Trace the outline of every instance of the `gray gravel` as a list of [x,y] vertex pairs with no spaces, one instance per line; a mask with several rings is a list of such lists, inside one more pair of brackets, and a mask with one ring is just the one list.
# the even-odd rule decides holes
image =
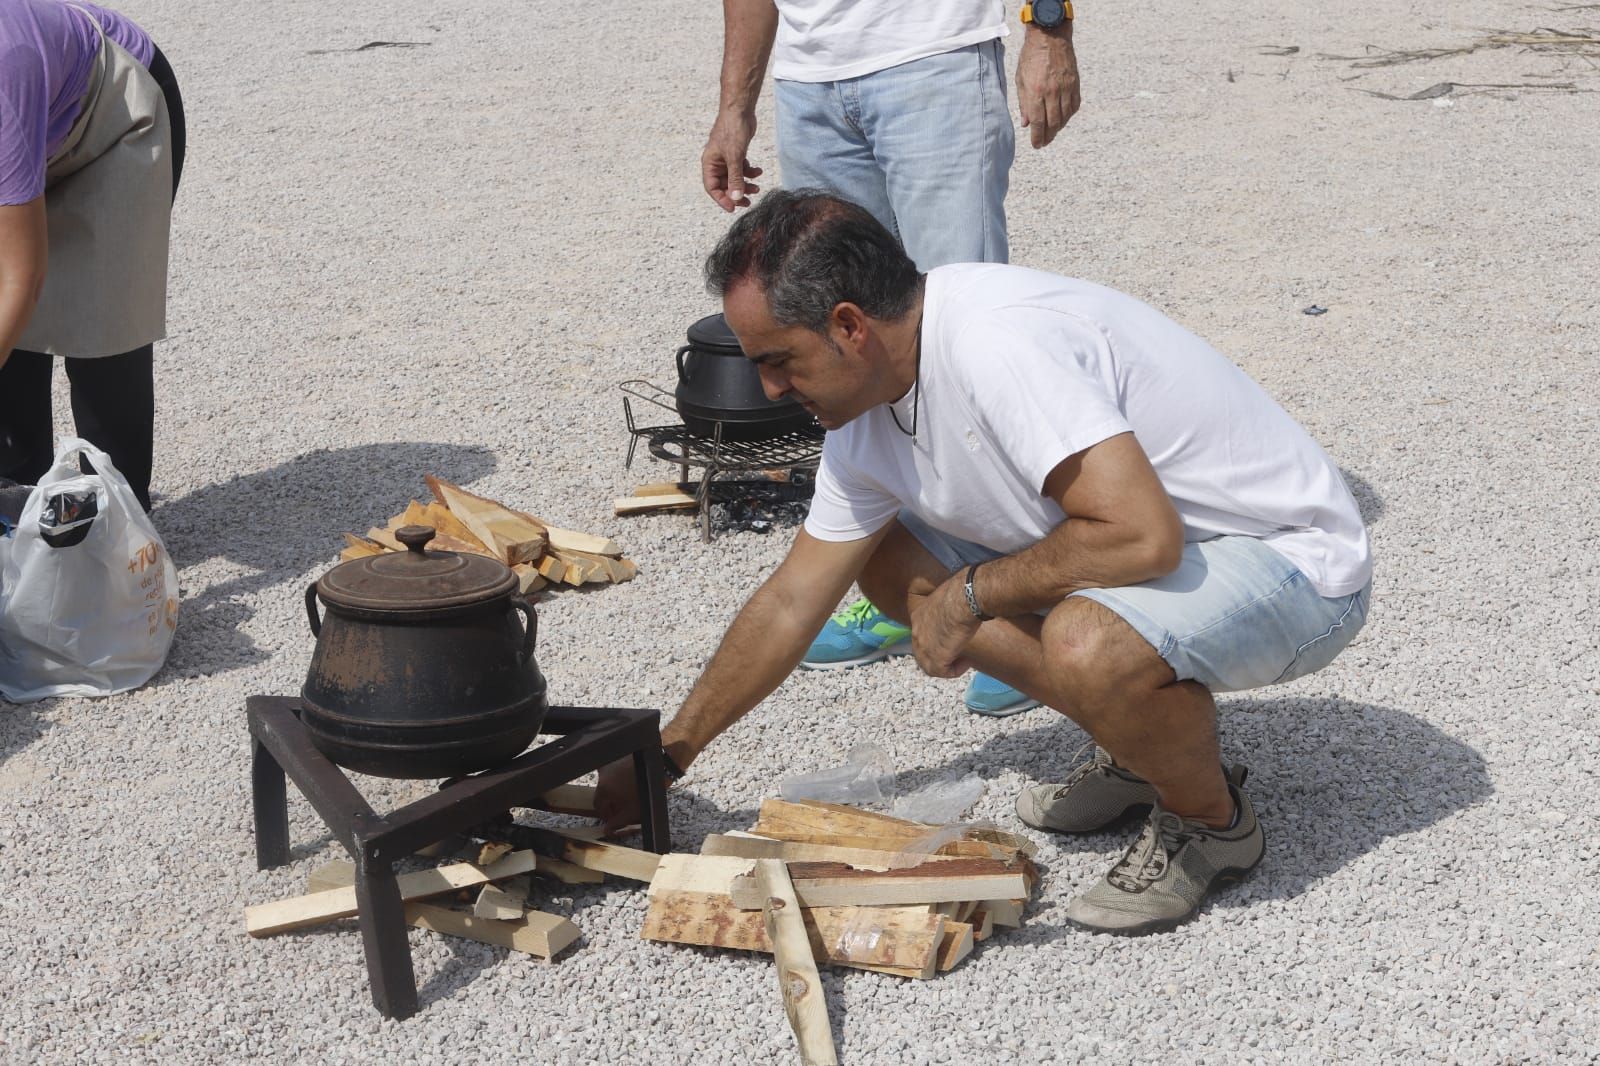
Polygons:
[[[295,691],[311,654],[299,591],[332,561],[340,533],[399,510],[431,470],[575,527],[611,532],[642,565],[635,583],[546,603],[540,654],[557,700],[675,707],[742,597],[781,555],[789,534],[726,531],[707,547],[683,516],[613,520],[609,500],[670,470],[652,462],[625,472],[618,380],[665,377],[681,329],[711,306],[697,284],[699,260],[726,222],[699,191],[695,163],[715,98],[719,5],[666,0],[632,22],[583,5],[390,2],[210,5],[130,0],[180,72],[191,116],[191,154],[177,213],[171,341],[157,349],[163,424],[156,517],[181,568],[184,613],[168,668],[143,692],[0,709],[0,1058],[8,1061],[789,1062],[794,1048],[766,959],[641,942],[644,893],[618,884],[543,899],[583,928],[581,944],[555,967],[461,941],[412,934],[425,1013],[398,1025],[372,1011],[353,925],[257,942],[243,935],[242,905],[291,893],[338,849],[296,798],[293,867],[254,872],[243,704],[246,693]],[[1598,1045],[1594,715],[1600,702],[1596,291],[1595,96],[1509,89],[1403,103],[1352,90],[1405,95],[1436,83],[1568,82],[1600,90],[1592,64],[1511,49],[1375,70],[1320,56],[1464,43],[1483,29],[1582,24],[1586,14],[1513,3],[1159,3],[1085,10],[1078,29],[1087,106],[1058,147],[1019,155],[1011,211],[1015,260],[1095,279],[1150,299],[1228,351],[1328,445],[1363,498],[1380,556],[1372,622],[1339,663],[1301,683],[1223,700],[1224,749],[1249,764],[1271,851],[1259,874],[1175,934],[1132,942],[1087,936],[1063,924],[1064,902],[1102,872],[1128,835],[1039,840],[1047,879],[1029,922],[931,984],[837,971],[824,974],[836,1038],[848,1063],[1148,1061],[1588,1061]],[[959,711],[960,684],[924,678],[905,660],[841,674],[798,676],[708,755],[671,800],[679,846],[746,824],[781,775],[837,762],[862,739],[894,750],[907,788],[971,769],[991,782],[978,813],[1014,830],[1014,791],[1058,773],[1082,734],[1046,710],[994,724]],[[377,39],[428,42],[426,47],[312,55]],[[420,796],[423,784],[371,784],[384,803]],[[774,163],[769,110],[754,155]]]

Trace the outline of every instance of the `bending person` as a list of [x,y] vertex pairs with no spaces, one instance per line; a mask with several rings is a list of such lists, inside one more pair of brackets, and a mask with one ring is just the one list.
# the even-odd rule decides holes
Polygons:
[[107,452],[147,510],[152,469],[154,416],[153,342],[164,337],[170,217],[184,155],[185,128],[181,98],[171,66],[147,34],[129,19],[92,3],[57,0],[5,0],[0,5],[0,477],[35,483],[48,469],[53,455],[50,381],[56,356],[65,360],[76,432]]
[[[1166,929],[1192,916],[1210,890],[1246,875],[1263,857],[1265,840],[1244,787],[1244,770],[1221,765],[1213,694],[1287,682],[1327,666],[1365,623],[1372,572],[1366,528],[1335,464],[1306,431],[1222,353],[1133,297],[1082,281],[999,264],[957,264],[922,273],[866,210],[825,194],[770,192],[734,225],[707,262],[707,280],[771,398],[794,395],[828,430],[809,516],[785,559],[742,609],[661,740],[674,768],[689,767],[715,738],[769,695],[802,659],[815,628],[852,582],[911,630],[915,656],[926,673],[947,678],[976,666],[1072,718],[1101,749],[1076,768],[1063,751],[1060,782],[1031,786],[1018,797],[1017,814],[1030,826],[1074,833],[1103,829],[1139,808],[1150,808],[1140,836],[1102,880],[1068,904],[1068,920],[1091,930],[1129,934]],[[597,802],[611,830],[636,817],[635,778],[627,761],[604,768]]]

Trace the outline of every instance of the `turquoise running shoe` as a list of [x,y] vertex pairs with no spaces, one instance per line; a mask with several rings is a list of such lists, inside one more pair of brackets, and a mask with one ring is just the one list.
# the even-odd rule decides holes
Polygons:
[[868,599],[861,599],[830,619],[812,644],[800,665],[813,669],[841,669],[863,664],[894,655],[910,653],[911,630],[878,611]]
[[1040,702],[997,679],[978,671],[973,677],[964,696],[964,703],[972,713],[994,717],[1004,717],[1020,713],[1040,706]]

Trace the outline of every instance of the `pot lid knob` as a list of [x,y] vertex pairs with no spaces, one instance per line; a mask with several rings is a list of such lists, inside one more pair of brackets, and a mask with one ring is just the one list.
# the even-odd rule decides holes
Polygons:
[[408,525],[397,529],[394,535],[396,539],[407,547],[409,555],[413,553],[419,557],[425,557],[425,545],[436,536],[436,531],[432,527],[420,525]]

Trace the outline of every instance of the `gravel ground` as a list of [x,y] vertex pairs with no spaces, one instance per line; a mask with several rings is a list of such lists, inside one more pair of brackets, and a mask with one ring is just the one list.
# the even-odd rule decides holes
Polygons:
[[[370,1004],[353,924],[259,942],[243,935],[242,905],[288,894],[337,850],[303,801],[292,801],[293,866],[253,871],[244,696],[297,690],[311,653],[299,592],[332,562],[340,534],[399,510],[432,470],[570,526],[611,532],[641,564],[637,582],[545,602],[540,657],[558,701],[675,707],[742,598],[783,553],[793,522],[765,536],[729,528],[708,546],[683,516],[613,520],[609,500],[671,471],[648,461],[626,472],[618,381],[664,379],[682,328],[712,307],[697,282],[699,262],[726,222],[697,188],[696,160],[715,100],[719,5],[669,0],[636,17],[571,5],[406,0],[224,5],[128,0],[179,70],[190,112],[191,152],[177,211],[170,341],[157,349],[162,416],[156,520],[181,568],[183,615],[168,667],[147,689],[108,701],[65,700],[0,709],[0,1056],[9,1061],[751,1062],[794,1058],[768,959],[641,942],[644,893],[621,883],[543,899],[582,927],[583,941],[555,967],[461,941],[412,933],[424,1013],[406,1024],[381,1021]],[[1047,876],[1026,928],[983,945],[961,968],[930,983],[831,971],[823,979],[844,1060],[872,1063],[1106,1061],[1591,1061],[1599,1044],[1594,790],[1600,745],[1590,725],[1600,694],[1597,433],[1595,97],[1553,89],[1461,89],[1439,99],[1394,100],[1440,82],[1600,85],[1593,62],[1508,48],[1376,69],[1327,56],[1465,44],[1484,32],[1600,23],[1599,14],[1494,0],[1474,6],[1360,0],[1335,10],[1263,0],[1085,9],[1078,32],[1087,107],[1055,148],[1019,153],[1010,208],[1015,261],[1099,280],[1155,302],[1234,356],[1328,446],[1363,500],[1379,556],[1372,621],[1337,664],[1296,684],[1222,700],[1225,753],[1250,764],[1270,851],[1258,873],[1173,935],[1124,942],[1072,931],[1063,904],[1103,872],[1129,834],[1038,840]],[[893,749],[906,787],[972,769],[990,782],[977,814],[1018,830],[1010,799],[1023,784],[1056,776],[1083,736],[1046,709],[996,723],[961,713],[959,683],[927,679],[905,659],[851,672],[796,677],[709,754],[671,799],[678,846],[746,824],[781,775],[831,764],[865,738]],[[423,783],[369,783],[380,802],[405,802]],[[769,109],[753,156],[774,163]],[[379,38],[424,46],[336,53]]]

